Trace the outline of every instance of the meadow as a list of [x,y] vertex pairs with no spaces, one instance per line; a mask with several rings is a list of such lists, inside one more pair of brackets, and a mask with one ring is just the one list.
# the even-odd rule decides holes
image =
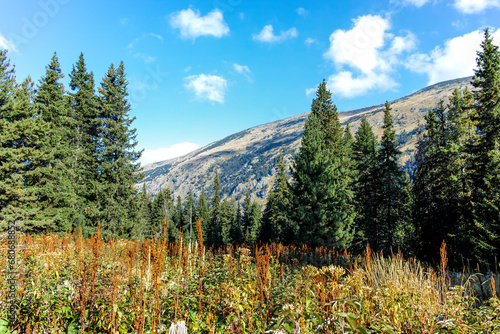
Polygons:
[[[368,248],[361,256],[333,249],[287,246],[272,244],[260,245],[250,249],[243,247],[226,247],[218,249],[205,249],[199,221],[197,240],[190,244],[182,237],[174,244],[163,239],[138,241],[111,239],[104,241],[99,232],[85,240],[79,230],[63,236],[52,234],[38,235],[18,234],[16,260],[19,273],[16,287],[18,306],[16,323],[9,323],[8,283],[4,274],[0,278],[0,333],[168,333],[171,325],[183,321],[189,333],[500,333],[500,303],[496,292],[499,288],[498,272],[485,274],[448,272],[445,243],[441,248],[441,264],[436,268],[428,267],[416,260],[399,254],[389,255],[375,254]],[[7,266],[7,241],[4,237],[0,257],[0,267],[4,273]]]

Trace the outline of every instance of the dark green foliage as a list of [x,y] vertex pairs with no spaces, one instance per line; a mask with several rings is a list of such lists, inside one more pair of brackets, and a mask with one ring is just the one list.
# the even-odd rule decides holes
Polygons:
[[240,202],[237,203],[237,204],[235,213],[233,226],[231,232],[231,236],[234,243],[235,244],[239,244],[243,243],[242,221],[241,207]]
[[[97,184],[96,214],[102,225],[106,235],[116,236],[121,235],[129,235],[138,217],[137,195],[134,186],[142,177],[138,160],[141,154],[133,149],[137,146],[135,130],[130,128],[135,118],[129,116],[130,106],[127,100],[127,82],[125,76],[123,61],[116,70],[112,64],[103,79],[99,89],[98,102],[99,117],[97,158],[99,178]],[[97,220],[92,223],[97,224]]]
[[249,224],[248,233],[249,237],[248,242],[249,245],[255,245],[259,240],[261,233],[262,216],[262,212],[260,206],[256,202],[252,202],[250,207],[249,218]]
[[419,146],[414,192],[416,197],[416,220],[418,231],[422,258],[431,261],[438,261],[439,248],[443,240],[447,243],[449,253],[454,254],[453,258],[457,259],[464,255],[465,245],[457,238],[464,216],[464,206],[467,202],[468,193],[465,169],[467,157],[465,155],[466,145],[470,140],[466,122],[470,108],[466,106],[467,91],[463,95],[456,89],[450,99],[449,105],[445,108],[442,101],[437,109],[430,111],[426,118],[426,133]]
[[183,222],[183,215],[184,211],[181,197],[179,196],[178,195],[173,214],[172,219],[176,228],[180,229],[184,232],[185,232]]
[[346,147],[341,126],[338,119],[338,114],[331,100],[331,94],[326,88],[326,84],[324,80],[319,86],[311,107],[311,112],[307,120],[299,154],[295,158],[294,164],[293,179],[294,206],[295,210],[294,219],[299,226],[297,242],[304,242],[314,246],[332,246],[344,249],[350,247],[353,237],[352,227],[354,218],[353,193],[351,187],[351,177],[349,151]]
[[137,236],[145,232],[136,226],[141,218],[140,201],[136,194],[135,185],[141,176],[137,162],[140,153],[134,152],[135,140],[135,130],[129,130],[132,120],[128,116],[129,106],[126,100],[127,92],[123,64],[115,71],[112,66],[103,82],[98,102],[95,95],[93,75],[87,71],[82,54],[70,75],[71,94],[66,92],[60,80],[64,77],[56,53],[52,58],[35,91],[29,79],[19,86],[15,82],[13,72],[6,59],[6,51],[1,51],[0,56],[0,125],[2,131],[0,160],[2,164],[0,195],[0,209],[4,219],[20,221],[18,227],[27,232],[53,232],[62,233],[81,226],[84,235],[89,235],[101,220],[104,235]]
[[197,220],[201,219],[203,221],[201,222],[203,233],[203,237],[205,241],[207,240],[208,236],[207,231],[208,233],[208,228],[207,228],[210,222],[210,210],[207,198],[206,197],[204,188],[202,188],[200,197],[199,198],[197,202],[196,212],[195,216]]
[[14,70],[10,66],[6,56],[6,51],[0,51],[0,211],[1,229],[6,230],[7,224],[17,221],[16,225],[24,231],[36,232],[48,229],[48,220],[40,219],[41,212],[37,202],[39,189],[36,185],[41,167],[40,162],[44,160],[40,155],[43,145],[44,133],[48,131],[48,125],[40,118],[34,117],[36,113],[33,104],[33,84],[29,78],[20,86],[17,86],[14,77]]
[[402,152],[398,151],[390,105],[387,101],[385,105],[384,116],[383,135],[376,158],[376,168],[374,173],[376,180],[375,209],[374,207],[375,217],[372,230],[369,237],[374,239],[370,243],[372,248],[377,251],[383,250],[388,252],[392,248],[397,249],[400,245],[396,244],[394,236],[401,223],[400,211],[402,206],[403,173],[400,169],[398,161]]
[[190,192],[186,203],[184,207],[182,223],[182,230],[185,236],[184,239],[190,242],[195,242],[195,225],[194,227],[195,206],[194,197],[192,192]]
[[354,139],[351,133],[349,123],[347,123],[344,129],[344,133],[343,138],[346,152],[349,157],[352,158],[352,154],[354,142]]
[[[96,213],[94,204],[97,194],[94,190],[98,182],[99,177],[96,156],[98,144],[98,113],[95,92],[93,73],[88,73],[83,54],[82,53],[69,76],[71,78],[69,85],[72,91],[69,95],[70,102],[73,114],[72,136],[74,150],[71,152],[74,163],[72,167],[75,173],[75,190],[79,199],[78,202],[79,220],[85,225],[89,225],[95,218]],[[80,226],[85,230],[85,226]]]
[[372,129],[365,116],[363,117],[355,136],[352,153],[355,173],[354,178],[354,182],[355,198],[357,210],[356,224],[357,230],[355,242],[358,250],[362,250],[366,246],[366,242],[373,245],[376,233],[375,216],[375,201],[377,189],[376,170],[377,162],[376,157],[376,139]]
[[41,177],[37,181],[37,186],[40,190],[39,205],[44,214],[40,219],[50,226],[50,230],[56,232],[69,231],[77,219],[78,199],[75,183],[76,177],[75,167],[76,163],[73,153],[75,149],[72,130],[74,126],[74,122],[71,116],[71,110],[68,98],[65,95],[64,85],[59,81],[64,77],[56,54],[54,53],[50,63],[46,68],[46,72],[39,82],[34,101],[38,116],[49,125],[49,129],[45,134],[41,151],[44,161],[40,164],[44,166],[40,170]]
[[292,219],[290,218],[292,210],[292,196],[291,187],[288,181],[287,167],[283,160],[283,156],[280,154],[274,185],[269,194],[264,212],[261,235],[261,240],[265,242],[271,242],[288,244],[294,241],[297,230],[297,225],[293,223]]
[[251,200],[249,191],[248,190],[244,200],[243,207],[242,220],[241,227],[243,238],[244,243],[250,246],[256,244],[260,240],[261,234],[262,217],[261,210],[259,206],[256,202]]
[[207,226],[207,236],[206,241],[207,245],[214,245],[218,246],[222,244],[222,228],[221,205],[221,188],[220,186],[218,172],[216,172],[213,183],[213,192],[211,201],[210,212],[210,220]]
[[248,192],[247,190],[243,203],[243,211],[241,221],[243,239],[246,244],[249,244],[250,240],[251,230],[251,209],[252,203],[249,190]]
[[415,200],[413,190],[413,184],[408,173],[404,172],[402,187],[400,194],[398,206],[399,211],[398,214],[398,219],[394,234],[394,243],[397,248],[392,250],[396,251],[400,251],[408,256],[416,255],[418,238],[416,234],[415,221],[419,219],[414,216],[415,208]]
[[470,240],[474,247],[473,255],[477,261],[494,261],[494,254],[498,254],[500,242],[500,54],[498,46],[494,45],[488,29],[485,29],[484,39],[481,45],[481,50],[477,54],[477,68],[471,84],[475,87],[474,94],[475,106],[477,114],[477,128],[479,137],[472,150],[473,160],[472,171],[472,179],[473,185],[471,197],[471,210],[472,222],[470,222]]
[[227,198],[224,198],[221,205],[220,212],[220,217],[221,233],[222,243],[226,245],[232,245],[236,242],[233,238],[234,232],[235,217],[234,214],[233,209],[230,202]]
[[164,229],[166,229],[170,240],[174,241],[177,236],[177,231],[172,221],[172,217],[174,210],[174,202],[171,190],[167,188],[160,191],[154,198],[152,203],[151,214],[151,233],[155,239],[164,233]]
[[151,197],[147,191],[144,183],[141,193],[139,195],[139,200],[140,212],[139,223],[135,227],[132,236],[136,238],[142,239],[150,237],[152,231],[151,226],[152,212],[151,214],[152,206],[152,202]]

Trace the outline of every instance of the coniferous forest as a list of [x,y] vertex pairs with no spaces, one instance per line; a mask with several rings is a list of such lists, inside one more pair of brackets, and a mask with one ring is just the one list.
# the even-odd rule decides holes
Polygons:
[[[143,178],[128,99],[125,64],[111,65],[98,85],[81,54],[69,74],[69,87],[62,85],[63,72],[55,53],[37,84],[30,78],[18,83],[6,51],[0,51],[0,230],[5,232],[15,225],[21,244],[32,245],[17,253],[24,267],[16,332],[114,332],[164,333],[172,323],[184,320],[189,332],[293,333],[489,332],[500,329],[494,272],[498,273],[500,249],[500,52],[486,29],[470,90],[458,91],[429,112],[417,143],[416,168],[410,175],[402,169],[390,103],[385,103],[382,138],[377,138],[365,117],[355,133],[340,124],[338,112],[324,80],[319,84],[305,127],[300,150],[289,167],[280,156],[273,188],[264,208],[251,199],[249,192],[242,203],[222,197],[219,173],[214,178],[210,195],[190,193],[184,200],[165,188],[153,197],[135,185]],[[490,277],[488,293],[480,280],[481,295],[475,294],[473,283],[454,282],[448,268],[461,272],[465,268]],[[4,320],[6,313],[0,315],[0,334]],[[52,300],[43,289],[52,289]]]

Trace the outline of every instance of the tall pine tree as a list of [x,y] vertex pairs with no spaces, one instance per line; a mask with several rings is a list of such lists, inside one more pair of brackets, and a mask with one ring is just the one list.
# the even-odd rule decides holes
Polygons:
[[376,144],[377,146],[376,138],[370,125],[364,116],[355,135],[352,154],[355,173],[354,178],[354,187],[357,212],[356,223],[357,231],[355,240],[358,250],[364,249],[367,242],[373,246],[376,242],[375,207],[376,194],[377,190],[376,179]]
[[[99,117],[98,132],[99,142],[97,152],[98,171],[99,177],[97,185],[97,216],[104,230],[105,235],[116,236],[125,236],[130,234],[134,224],[138,223],[138,199],[137,192],[134,186],[141,179],[140,166],[137,161],[142,153],[134,150],[137,144],[135,130],[131,126],[136,117],[129,117],[130,105],[127,100],[128,93],[123,61],[116,70],[112,64],[103,79],[99,89],[98,102]],[[97,220],[92,223],[97,224]]]
[[213,192],[211,201],[210,212],[210,221],[207,227],[207,240],[206,238],[207,245],[213,245],[218,246],[222,245],[222,231],[221,208],[221,189],[218,172],[216,172],[213,183]]
[[271,242],[288,244],[293,242],[297,231],[297,227],[290,217],[292,209],[292,198],[291,187],[288,181],[287,167],[283,160],[283,155],[280,153],[274,185],[268,196],[266,206],[264,211],[262,229],[261,240],[265,242]]
[[44,135],[49,129],[47,124],[40,117],[35,117],[36,113],[33,103],[33,84],[29,78],[21,85],[17,87],[14,76],[14,69],[10,67],[6,51],[0,51],[0,222],[0,229],[5,230],[9,223],[16,222],[16,226],[20,229],[27,232],[35,232],[47,230],[49,226],[49,221],[40,218],[42,213],[38,204],[40,190],[37,186],[38,175],[41,167],[40,163],[43,158],[41,148],[45,147],[43,141]]
[[351,189],[352,174],[349,168],[350,164],[349,151],[346,147],[337,111],[331,100],[331,93],[327,90],[325,80],[319,86],[311,107],[311,112],[306,122],[300,150],[294,161],[293,184],[295,215],[294,219],[299,226],[300,241],[315,246],[332,246],[340,248],[350,248],[353,237],[353,222],[354,218],[353,193]]
[[489,29],[485,29],[484,39],[481,45],[481,49],[477,54],[477,68],[472,81],[475,104],[477,115],[477,126],[479,137],[473,152],[474,168],[472,172],[474,185],[471,197],[472,204],[471,209],[472,222],[470,224],[470,239],[474,247],[472,256],[479,262],[493,261],[495,256],[499,254],[500,244],[500,54],[498,46],[493,44]]
[[81,53],[78,61],[73,67],[72,71],[69,76],[71,78],[69,85],[72,91],[70,94],[70,101],[72,110],[73,124],[72,128],[74,144],[73,142],[74,150],[71,152],[74,158],[75,184],[75,188],[79,201],[79,215],[77,218],[77,225],[81,226],[83,230],[87,230],[86,225],[91,224],[96,215],[94,202],[96,201],[96,194],[95,190],[97,185],[99,176],[96,156],[98,141],[98,113],[95,92],[93,73],[87,71],[83,53]]
[[399,214],[400,214],[402,190],[403,186],[404,175],[399,166],[398,161],[401,153],[397,147],[398,145],[396,139],[390,104],[385,102],[383,133],[380,148],[377,153],[377,166],[374,174],[377,180],[376,217],[374,235],[374,242],[371,247],[377,251],[381,250],[390,251],[391,247],[399,246],[394,241],[394,236],[399,224],[401,223]]
[[46,73],[40,80],[36,91],[35,100],[38,116],[43,120],[48,123],[50,128],[44,139],[43,155],[45,160],[38,186],[41,190],[40,205],[44,213],[43,218],[50,226],[50,231],[61,232],[67,231],[74,227],[78,211],[78,198],[75,185],[76,175],[75,168],[74,145],[72,128],[74,124],[71,115],[71,108],[63,85],[60,81],[64,76],[60,67],[59,60],[55,52],[50,63],[46,68]]

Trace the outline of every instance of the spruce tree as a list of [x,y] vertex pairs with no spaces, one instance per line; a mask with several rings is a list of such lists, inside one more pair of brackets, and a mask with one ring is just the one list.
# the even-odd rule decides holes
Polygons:
[[339,248],[350,248],[353,237],[353,222],[354,218],[353,193],[351,187],[352,174],[349,169],[350,163],[349,153],[346,147],[337,111],[331,100],[331,94],[326,88],[326,83],[324,80],[319,86],[311,107],[311,111],[306,122],[300,150],[294,161],[293,184],[295,214],[294,220],[299,226],[299,242],[304,242],[314,246],[333,246]]
[[103,79],[99,89],[98,102],[99,117],[98,132],[99,143],[97,151],[98,171],[99,176],[97,188],[97,214],[106,235],[117,236],[127,236],[138,221],[137,192],[134,186],[142,177],[138,160],[142,152],[134,151],[137,144],[135,130],[131,127],[135,117],[129,117],[130,105],[127,100],[127,84],[123,61],[116,70],[112,64]]
[[183,223],[183,211],[184,211],[181,197],[179,196],[178,195],[174,210],[172,219],[176,227],[184,233],[186,232],[185,227],[186,227]]
[[182,229],[183,229],[185,235],[185,239],[191,241],[189,242],[194,242],[195,238],[195,223],[194,219],[195,215],[195,205],[193,193],[190,190],[186,204],[184,207],[183,218],[183,225]]
[[14,69],[10,67],[6,51],[0,51],[0,222],[0,230],[5,230],[9,224],[16,222],[16,226],[23,231],[33,233],[47,230],[49,226],[49,221],[40,218],[42,213],[38,204],[40,190],[37,186],[37,181],[43,159],[41,155],[41,149],[44,145],[43,138],[49,128],[42,119],[36,117],[36,111],[33,104],[33,84],[30,77],[19,86],[15,84]]
[[288,179],[287,167],[283,160],[283,155],[280,153],[274,185],[269,194],[264,212],[263,219],[261,240],[265,242],[271,242],[288,244],[294,242],[297,227],[290,218],[292,207],[292,197],[291,188]]
[[222,202],[220,210],[220,214],[221,234],[222,244],[227,245],[233,245],[235,242],[232,231],[234,228],[235,218],[233,214],[233,210],[230,203],[227,198],[224,198]]
[[439,248],[443,240],[447,243],[449,254],[458,259],[465,255],[463,251],[466,247],[460,231],[465,228],[464,219],[467,215],[466,209],[470,191],[464,166],[468,166],[466,153],[471,133],[466,121],[471,108],[466,103],[467,90],[463,95],[456,88],[446,109],[441,101],[437,109],[431,110],[426,118],[426,126],[427,132],[419,148],[422,158],[420,158],[416,173],[417,205],[418,224],[423,258],[429,261],[439,261]]
[[498,46],[493,44],[489,29],[485,29],[484,39],[481,45],[481,49],[477,54],[477,68],[472,81],[475,104],[477,115],[477,128],[479,136],[477,143],[474,148],[473,154],[474,164],[472,173],[474,186],[471,196],[471,211],[472,221],[469,226],[471,244],[475,246],[471,251],[474,258],[480,262],[493,261],[495,256],[499,254],[500,236],[500,54]]
[[175,241],[177,236],[177,232],[172,222],[172,217],[174,209],[174,202],[171,190],[167,188],[159,191],[154,198],[152,202],[151,209],[151,232],[153,235],[153,237],[158,237],[163,234],[165,228],[167,229],[168,237],[170,241]]
[[376,179],[376,166],[377,162],[376,157],[377,150],[376,149],[377,142],[373,131],[366,118],[363,116],[359,127],[355,135],[355,140],[353,144],[353,153],[352,151],[354,169],[355,173],[354,178],[354,182],[355,200],[357,209],[356,226],[357,231],[355,241],[358,250],[365,248],[367,242],[373,246],[376,242],[375,238],[376,234],[375,215],[375,204],[377,188]]
[[375,174],[377,181],[376,215],[373,249],[378,250],[390,251],[391,247],[399,246],[394,243],[394,235],[400,223],[399,214],[401,204],[400,200],[404,174],[400,169],[398,161],[401,153],[397,147],[398,145],[396,139],[390,104],[386,101],[384,112],[383,136],[381,141],[380,148],[377,153],[377,165]]
[[343,137],[345,149],[347,153],[347,156],[352,159],[352,155],[354,142],[354,139],[351,132],[349,123],[347,123],[344,129],[344,133]]
[[206,197],[204,188],[202,188],[200,197],[199,198],[197,202],[196,212],[195,216],[197,220],[201,219],[202,220],[201,224],[203,233],[203,238],[206,242],[208,239],[208,226],[210,222],[210,209],[207,198]]
[[213,183],[213,192],[211,201],[210,212],[210,222],[207,227],[207,245],[213,245],[220,246],[222,243],[222,232],[221,209],[221,190],[218,173],[217,171]]
[[132,236],[140,239],[149,238],[152,232],[151,227],[151,216],[152,204],[151,197],[148,192],[146,188],[145,183],[143,183],[142,191],[140,193],[139,200],[140,214],[139,223],[136,227]]
[[257,202],[253,201],[250,206],[249,219],[249,230],[248,228],[249,234],[249,245],[256,245],[259,240],[261,233],[262,215],[260,207]]
[[72,130],[74,143],[73,142],[74,149],[71,154],[74,156],[75,184],[76,191],[79,199],[79,215],[78,220],[83,224],[90,224],[95,218],[96,214],[94,202],[96,201],[96,194],[95,190],[99,177],[96,157],[98,141],[98,113],[95,92],[93,73],[87,71],[83,53],[81,53],[78,61],[73,67],[72,71],[69,76],[70,80],[69,87],[71,88],[70,97],[70,101],[72,110],[73,124]]
[[246,244],[250,244],[251,236],[251,205],[252,203],[249,190],[247,190],[243,203],[242,224],[242,232],[245,245]]
[[75,169],[76,161],[73,153],[75,148],[72,134],[73,123],[70,106],[63,84],[60,82],[63,77],[58,58],[55,52],[50,62],[46,69],[46,73],[40,80],[36,91],[35,100],[38,116],[50,126],[44,137],[44,146],[41,150],[45,160],[41,171],[38,186],[41,190],[39,202],[43,212],[43,220],[50,225],[50,230],[56,232],[68,231],[73,227],[77,217],[79,201],[75,185],[76,175]]
[[231,231],[232,238],[234,242],[234,244],[240,244],[243,242],[242,221],[241,206],[239,201],[236,206],[236,210],[234,216],[234,221],[233,228]]

